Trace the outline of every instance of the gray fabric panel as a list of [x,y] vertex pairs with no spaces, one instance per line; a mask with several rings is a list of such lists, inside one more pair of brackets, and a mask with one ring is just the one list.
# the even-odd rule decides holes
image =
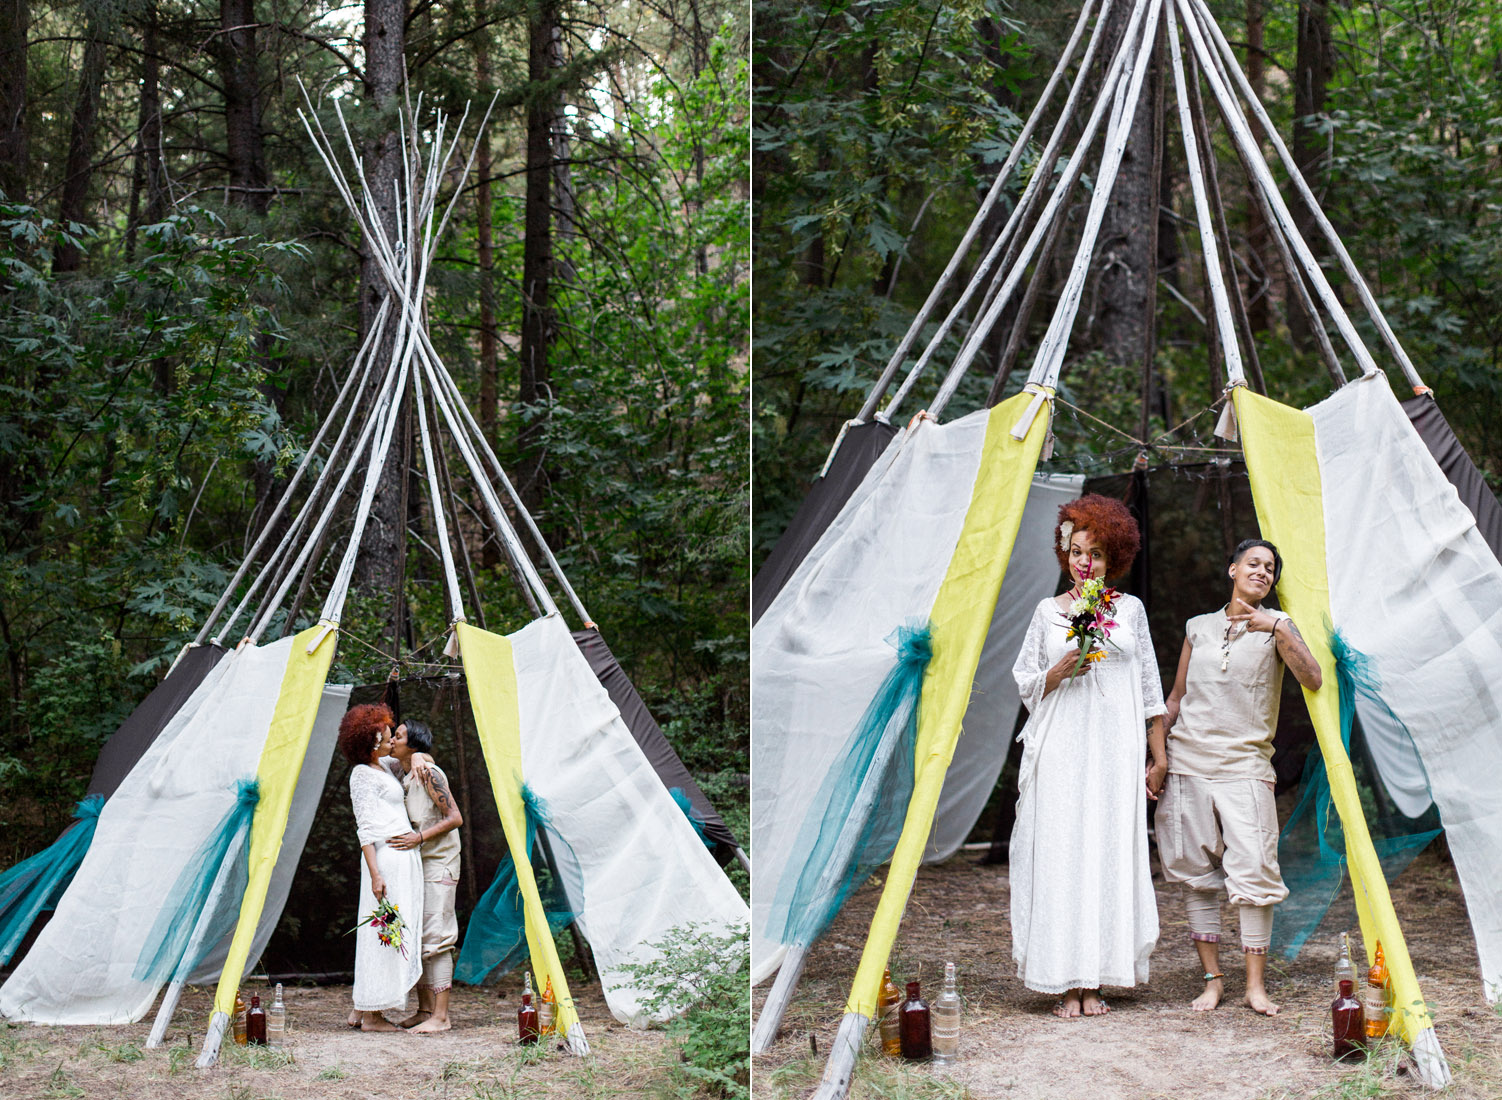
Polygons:
[[815,481],[786,529],[756,574],[752,586],[752,622],[757,621],[795,571],[897,433],[897,427],[873,421],[848,430],[826,474]]
[[[313,726],[291,804],[279,854],[269,884],[262,912],[246,963],[246,974],[254,970],[283,912],[294,876],[321,799],[341,721],[349,705],[352,685],[326,685]],[[190,984],[213,983],[219,979],[233,936],[233,931],[207,952],[189,979]]]
[[102,747],[96,762],[87,793],[110,797],[174,715],[227,651],[224,647],[211,644],[189,648],[164,679],[134,710]]
[[1502,562],[1502,509],[1483,476],[1465,451],[1431,395],[1420,395],[1400,403],[1427,448],[1476,520],[1478,530],[1496,557]]
[[632,683],[597,630],[572,631],[573,639],[620,713],[625,723],[666,788],[680,787],[689,799],[694,813],[703,821],[705,836],[715,842],[715,855],[723,865],[733,856],[737,841],[707,798],[699,788],[652,716]]

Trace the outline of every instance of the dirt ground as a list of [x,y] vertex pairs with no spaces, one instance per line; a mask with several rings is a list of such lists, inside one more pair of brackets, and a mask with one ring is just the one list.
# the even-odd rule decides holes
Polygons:
[[[1383,1044],[1366,1066],[1339,1066],[1328,1058],[1333,965],[1342,928],[1359,934],[1348,885],[1295,963],[1270,962],[1268,988],[1283,1010],[1276,1018],[1262,1018],[1240,1004],[1244,989],[1239,951],[1222,949],[1222,968],[1227,974],[1227,1001],[1214,1013],[1193,1013],[1187,1005],[1203,989],[1180,894],[1156,876],[1161,932],[1148,987],[1105,992],[1112,1011],[1105,1017],[1059,1021],[1050,1014],[1055,999],[1030,992],[1018,982],[1011,957],[1006,866],[978,866],[979,853],[964,853],[942,865],[922,868],[891,960],[895,981],[919,978],[932,997],[947,960],[956,962],[963,1002],[960,1061],[952,1067],[910,1066],[878,1054],[871,1034],[851,1096],[940,1096],[1042,1100],[1139,1100],[1213,1096],[1221,1100],[1431,1096],[1409,1069],[1406,1052],[1395,1042]],[[1471,932],[1452,865],[1429,850],[1399,877],[1392,890],[1414,964],[1455,1079],[1445,1097],[1492,1100],[1502,1097],[1502,1012],[1485,1005]],[[838,1022],[880,888],[879,875],[857,892],[812,954],[777,1044],[754,1062],[753,1084],[757,1098],[803,1096],[818,1080]],[[771,982],[754,990],[753,1007],[758,1012]],[[1227,907],[1227,940],[1234,946],[1235,920]]]
[[[593,1055],[584,1060],[556,1050],[517,1046],[515,1014],[520,988],[518,974],[503,979],[498,990],[456,987],[451,1008],[455,1029],[443,1034],[364,1033],[346,1028],[344,1021],[351,1003],[349,986],[286,988],[289,1025],[285,1052],[227,1044],[218,1067],[203,1072],[193,1066],[211,1010],[212,990],[206,987],[186,990],[163,1047],[144,1049],[153,1017],[125,1027],[47,1027],[0,1022],[0,1096],[10,1100],[105,1100],[371,1100],[508,1100],[523,1097],[591,1098],[653,1096],[667,1091],[668,1060],[677,1056],[663,1031],[635,1031],[612,1020],[597,983],[580,981],[574,991]],[[246,988],[267,998],[263,983],[250,982]]]

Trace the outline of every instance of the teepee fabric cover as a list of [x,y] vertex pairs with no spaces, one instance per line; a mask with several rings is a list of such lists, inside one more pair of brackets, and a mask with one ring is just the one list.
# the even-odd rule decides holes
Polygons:
[[[300,638],[287,638],[265,647],[246,647],[223,657],[168,723],[103,808],[90,851],[37,942],[0,991],[0,1016],[51,1024],[122,1024],[137,1021],[150,1007],[161,986],[132,977],[141,944],[182,867],[235,800],[236,781],[254,775],[276,711],[280,711],[290,659]],[[310,728],[323,686],[321,678],[314,688],[305,717]],[[255,929],[254,921],[243,935],[247,952]],[[264,787],[259,817],[267,803]]]
[[1051,544],[1059,506],[1080,496],[1084,475],[1036,476],[1031,486],[1014,549],[983,647],[960,737],[940,798],[924,862],[940,862],[958,851],[979,819],[1004,764],[1021,702],[1011,670],[1037,602],[1056,591],[1062,575]]
[[1498,558],[1502,561],[1502,507],[1484,477],[1459,442],[1432,394],[1424,393],[1401,402],[1404,411],[1431,454],[1455,489],[1460,499],[1474,517],[1480,534]]
[[892,663],[892,649],[884,640],[897,626],[927,620],[934,646],[920,704],[913,796],[852,999],[874,1012],[877,987],[934,815],[1039,453],[1048,418],[1038,416],[1022,442],[1009,435],[1032,396],[1025,394],[943,426],[922,418],[886,451],[753,629],[753,819],[752,978],[759,983],[776,971],[787,946],[768,937],[766,927],[780,879],[805,855],[792,847],[825,774]]
[[[1393,744],[1411,737],[1446,830],[1475,933],[1486,995],[1495,1001],[1502,976],[1502,820],[1502,791],[1492,779],[1502,767],[1502,696],[1495,673],[1502,664],[1502,569],[1465,508],[1379,373],[1351,383],[1309,411],[1299,412],[1238,388],[1234,396],[1262,533],[1278,544],[1286,562],[1278,594],[1285,609],[1306,626],[1305,636],[1333,687],[1334,664],[1321,623],[1332,624],[1354,649],[1371,660],[1385,705],[1407,730],[1394,731],[1392,720],[1371,705],[1357,708],[1384,776]],[[1306,693],[1347,840],[1347,857],[1368,952],[1381,940],[1395,984],[1400,1029],[1411,1043],[1431,1026],[1366,828],[1350,766],[1339,740],[1337,693]]]
[[[747,924],[746,906],[652,768],[560,618],[552,614],[505,638],[461,623],[460,644],[477,725],[508,838],[524,836],[520,787],[525,783],[546,809],[556,859],[581,929],[593,951],[611,1013],[618,1020],[640,1027],[669,1013],[648,1011],[636,979],[623,966],[652,962],[665,935],[689,926],[729,933]],[[561,1032],[568,1031],[563,1013],[573,1009],[531,873],[529,855],[512,842],[526,911],[528,940],[539,982],[553,979]]]

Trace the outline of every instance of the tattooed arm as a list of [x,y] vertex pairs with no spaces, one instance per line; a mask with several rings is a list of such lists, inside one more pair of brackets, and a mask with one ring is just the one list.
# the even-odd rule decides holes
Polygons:
[[414,773],[419,779],[432,802],[444,816],[443,820],[419,832],[415,830],[390,839],[392,846],[402,850],[419,847],[423,843],[441,836],[463,824],[462,815],[450,790],[446,778],[436,768],[426,768],[420,770],[414,768]]
[[1322,670],[1309,649],[1292,618],[1284,618],[1277,621],[1273,630],[1279,653],[1288,668],[1306,690],[1317,691],[1322,685]]

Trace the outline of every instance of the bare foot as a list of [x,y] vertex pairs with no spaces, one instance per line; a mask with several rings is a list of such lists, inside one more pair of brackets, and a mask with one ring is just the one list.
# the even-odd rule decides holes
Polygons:
[[381,1014],[372,1012],[365,1012],[360,1026],[361,1030],[367,1032],[379,1031],[384,1032],[393,1032],[402,1030],[384,1018]]
[[449,1030],[452,1026],[448,1018],[442,1018],[431,1016],[423,1022],[410,1029],[414,1033],[435,1033]]
[[1271,1002],[1264,989],[1248,987],[1245,997],[1245,1003],[1256,1012],[1268,1016],[1273,1016],[1279,1014],[1279,1006]]
[[1192,1010],[1201,1012],[1214,1010],[1222,1000],[1223,994],[1223,981],[1219,977],[1206,982],[1204,990],[1192,1003]]
[[1110,1010],[1109,1005],[1100,997],[1098,988],[1083,991],[1082,1004],[1082,1013],[1087,1016],[1097,1016],[1107,1014]]
[[400,1028],[410,1029],[420,1024],[429,1018],[431,1013],[425,1010],[420,1009],[399,1024]]
[[362,1020],[362,1013],[358,1010],[352,1009],[347,1018],[347,1026],[351,1028],[360,1028]]
[[1081,1014],[1081,989],[1072,989],[1066,993],[1062,999],[1057,1003],[1053,1011],[1055,1015],[1061,1018],[1078,1018]]

